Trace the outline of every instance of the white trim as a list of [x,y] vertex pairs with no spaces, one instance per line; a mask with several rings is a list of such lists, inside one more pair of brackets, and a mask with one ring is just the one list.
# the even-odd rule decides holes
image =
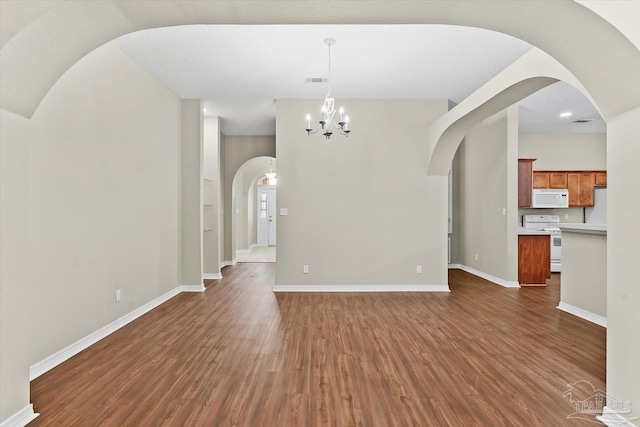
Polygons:
[[[520,288],[519,281],[508,281],[484,272],[480,271],[468,266],[461,264],[451,264],[448,268],[457,268],[477,276],[494,283],[504,287],[511,288]],[[457,267],[452,267],[455,265]]]
[[220,264],[220,268],[227,266],[232,266],[237,264],[237,259],[233,259],[232,261],[222,261]]
[[203,283],[198,285],[184,285],[180,286],[181,292],[204,292],[206,289]]
[[241,254],[250,253],[251,249],[244,249],[240,250],[236,250],[236,254]]
[[30,404],[0,424],[0,427],[24,427],[41,414],[38,413],[34,413],[32,404]]
[[31,381],[62,363],[82,351],[119,329],[141,316],[162,304],[181,292],[187,291],[184,286],[179,286],[129,313],[94,332],[70,345],[30,367],[29,377]]
[[449,264],[448,265],[448,269],[462,269],[462,265],[460,264],[455,263],[451,263]]
[[222,277],[221,273],[210,273],[208,274],[203,274],[202,278],[204,279],[202,280],[215,280],[222,279]]
[[591,322],[606,328],[607,326],[607,320],[606,318],[587,311],[583,309],[565,303],[561,301],[557,307],[559,309],[563,311]]
[[273,292],[450,292],[449,285],[274,285]]
[[606,406],[603,408],[603,412],[602,416],[595,417],[607,426],[612,427],[614,426],[619,427],[635,427],[635,425],[628,420],[627,420],[619,414],[613,411]]

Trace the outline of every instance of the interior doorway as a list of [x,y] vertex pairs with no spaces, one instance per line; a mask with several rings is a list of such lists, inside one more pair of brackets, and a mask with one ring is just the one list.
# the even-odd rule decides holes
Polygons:
[[257,225],[257,244],[259,247],[276,246],[276,187],[268,184],[267,186],[259,186],[257,194],[257,216],[258,220]]

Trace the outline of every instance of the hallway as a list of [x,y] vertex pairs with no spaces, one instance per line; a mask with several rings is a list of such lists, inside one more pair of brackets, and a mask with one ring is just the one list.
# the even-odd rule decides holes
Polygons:
[[262,247],[256,246],[245,253],[237,253],[237,263],[259,263],[263,262],[268,263],[276,263],[276,246],[270,246]]

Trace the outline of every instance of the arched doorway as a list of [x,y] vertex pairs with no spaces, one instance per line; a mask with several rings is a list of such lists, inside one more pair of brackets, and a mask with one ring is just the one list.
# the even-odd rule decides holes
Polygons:
[[232,210],[234,214],[232,220],[232,236],[237,262],[275,262],[276,226],[276,213],[275,209],[276,195],[275,179],[271,179],[265,174],[277,171],[275,158],[267,156],[253,158],[244,163],[237,171],[232,184]]

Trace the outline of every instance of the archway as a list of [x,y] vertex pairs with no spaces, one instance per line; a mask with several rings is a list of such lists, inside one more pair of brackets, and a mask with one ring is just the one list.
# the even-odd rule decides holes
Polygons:
[[239,168],[234,177],[232,187],[232,211],[234,214],[232,218],[232,237],[234,254],[241,254],[250,252],[253,247],[257,246],[257,235],[258,211],[256,203],[257,197],[257,188],[256,184],[258,179],[265,176],[265,173],[276,169],[276,159],[268,156],[261,156],[250,159]]
[[[341,5],[339,14],[321,4],[302,2],[253,2],[244,5],[231,1],[208,3],[192,3],[176,9],[171,2],[158,2],[153,9],[135,2],[61,2],[44,13],[37,9],[35,19],[27,25],[18,19],[8,31],[16,34],[2,46],[2,73],[0,85],[3,95],[2,108],[27,117],[31,116],[56,80],[83,56],[104,43],[127,33],[160,26],[207,24],[391,23],[400,24],[449,24],[479,27],[512,35],[542,49],[567,67],[584,85],[593,96],[605,119],[614,117],[640,105],[640,83],[636,77],[640,72],[640,54],[635,46],[616,28],[602,17],[576,2],[480,2],[468,1],[463,4],[443,1],[410,3],[399,9],[396,2],[375,2],[364,8],[357,4]],[[543,27],[529,25],[536,19],[547,24]],[[90,34],[85,28],[93,28]],[[285,15],[278,10],[287,10]]]

